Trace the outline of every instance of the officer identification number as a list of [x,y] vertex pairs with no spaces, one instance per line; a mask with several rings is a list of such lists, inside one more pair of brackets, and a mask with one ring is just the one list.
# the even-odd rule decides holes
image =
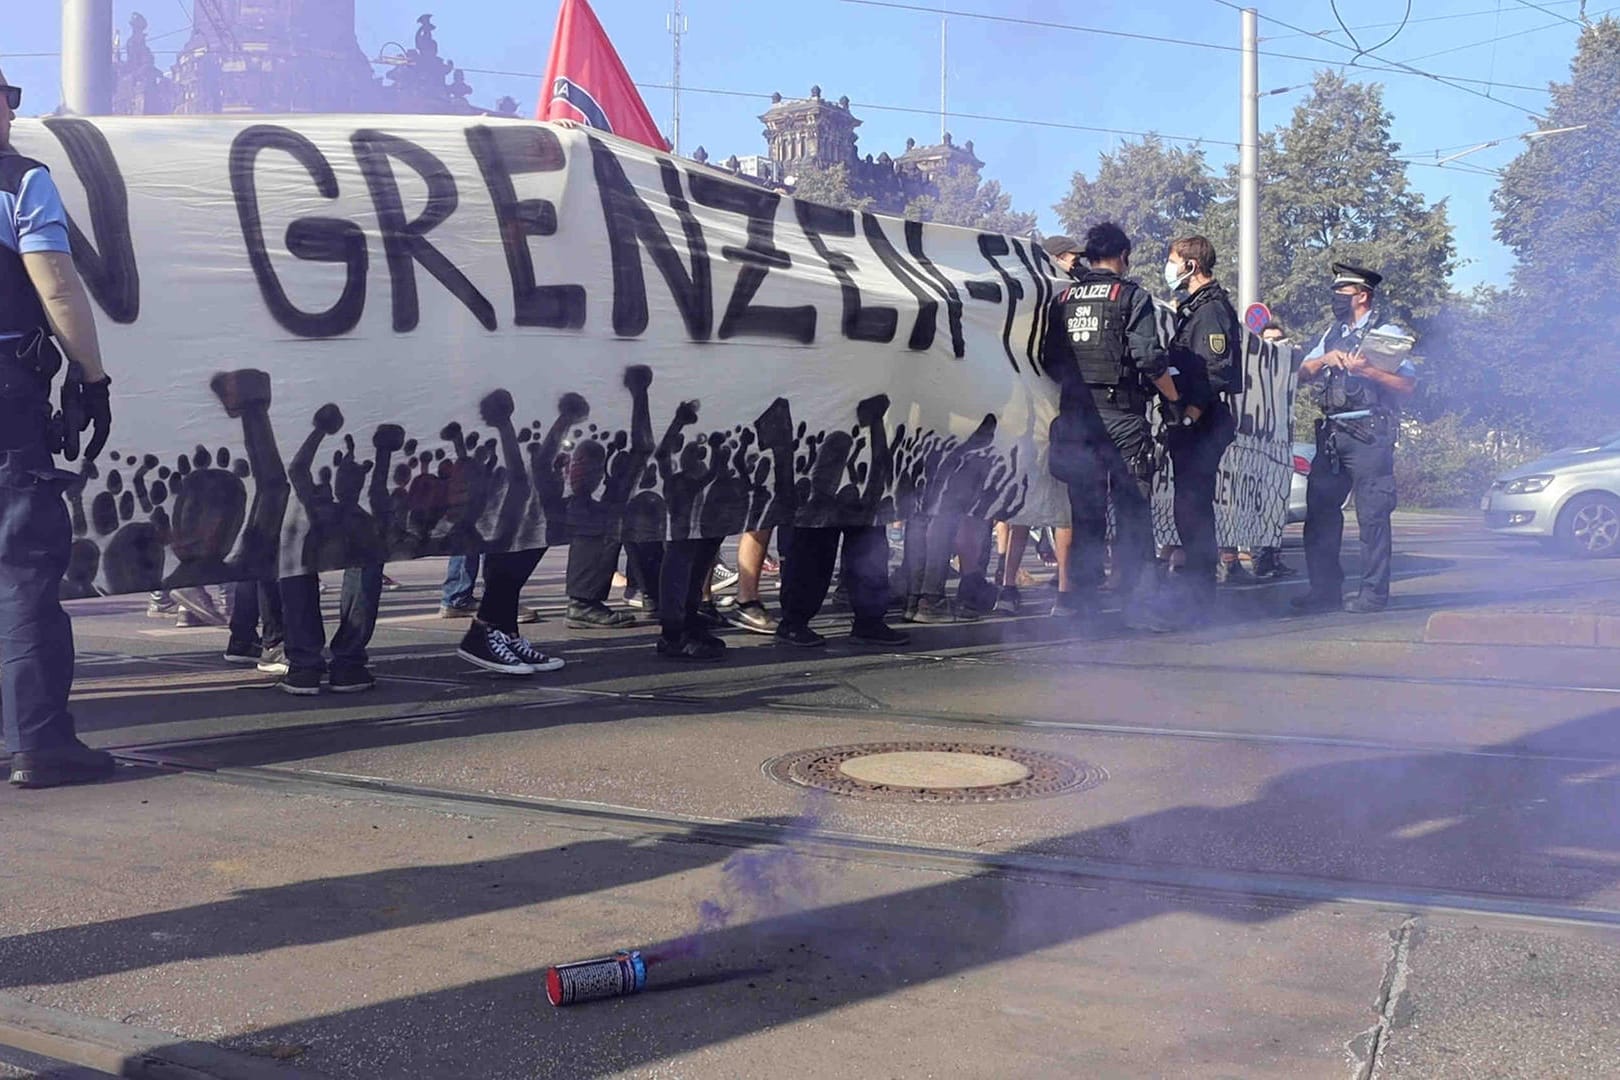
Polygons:
[[1066,326],[1071,334],[1084,333],[1096,333],[1100,328],[1100,321],[1099,317],[1087,309],[1072,314]]

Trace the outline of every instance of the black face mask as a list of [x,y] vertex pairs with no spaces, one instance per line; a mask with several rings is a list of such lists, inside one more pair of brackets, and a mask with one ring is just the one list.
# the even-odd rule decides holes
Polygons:
[[1345,294],[1335,293],[1331,296],[1332,312],[1337,321],[1348,324],[1354,318],[1354,296]]

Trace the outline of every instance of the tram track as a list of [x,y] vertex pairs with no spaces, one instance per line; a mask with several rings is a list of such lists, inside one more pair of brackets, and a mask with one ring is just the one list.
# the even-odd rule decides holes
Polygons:
[[[907,707],[880,701],[870,705],[760,700],[747,707],[773,712],[849,719],[920,723],[988,732],[1013,731],[1340,749],[1364,753],[1427,754],[1533,763],[1571,763],[1594,766],[1620,764],[1620,752],[1554,753],[1507,745],[1463,746],[1426,740],[1135,723],[1121,719],[1069,720],[1023,715]],[[567,707],[570,703],[606,703],[626,708],[735,712],[734,690],[742,689],[790,695],[800,689],[791,678],[764,686],[766,679],[744,679],[723,683],[705,683],[706,694],[682,693],[679,687],[669,690],[547,687],[540,699],[476,705],[457,704],[387,716],[346,718],[169,739],[102,744],[102,748],[119,755],[141,755],[229,749],[267,742],[287,743],[295,756],[299,740],[326,741],[328,736],[467,720],[490,720],[504,713],[523,713]],[[1422,685],[1614,695],[1620,690],[1483,679],[1389,677],[1386,681]],[[1236,674],[1361,680],[1362,674],[1287,672],[1226,666],[1215,670]],[[1074,665],[1124,669],[1207,671],[1202,665],[1159,665],[1141,662],[1089,660]],[[947,661],[960,658],[894,654],[890,660]],[[852,693],[869,698],[860,688],[845,684]]]
[[1168,864],[1135,863],[1024,849],[996,852],[915,843],[804,826],[701,817],[602,803],[443,789],[370,776],[306,768],[263,766],[204,769],[164,760],[160,755],[124,754],[125,761],[175,770],[224,784],[287,795],[367,799],[404,808],[474,817],[538,820],[578,827],[628,830],[658,842],[710,844],[737,848],[786,844],[802,855],[961,876],[993,877],[1093,890],[1117,886],[1141,888],[1159,897],[1192,904],[1265,902],[1296,906],[1345,905],[1406,914],[1432,914],[1603,931],[1620,930],[1620,909],[1564,903],[1532,896],[1461,891],[1419,886]]

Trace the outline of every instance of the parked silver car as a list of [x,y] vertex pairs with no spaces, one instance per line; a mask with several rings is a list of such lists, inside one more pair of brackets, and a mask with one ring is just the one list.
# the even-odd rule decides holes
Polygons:
[[1500,535],[1534,538],[1579,557],[1594,558],[1620,554],[1620,431],[1591,445],[1560,450],[1512,470],[1495,480],[1482,500],[1485,528]]
[[1286,523],[1291,524],[1304,521],[1306,516],[1306,497],[1308,477],[1316,451],[1315,443],[1301,443],[1297,442],[1292,445],[1293,467],[1289,496]]

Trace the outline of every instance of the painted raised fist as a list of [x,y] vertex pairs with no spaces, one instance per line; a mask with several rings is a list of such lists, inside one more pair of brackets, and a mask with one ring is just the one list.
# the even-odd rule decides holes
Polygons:
[[515,411],[515,405],[512,395],[506,389],[497,389],[484,397],[479,404],[480,415],[485,423],[497,427],[509,422]]
[[861,425],[870,427],[880,423],[890,407],[890,400],[887,395],[879,394],[859,402],[857,409],[857,419]]
[[383,424],[378,426],[373,437],[373,446],[378,452],[388,454],[397,453],[403,449],[405,442],[405,433],[402,426],[395,424]]
[[313,421],[314,427],[329,436],[334,435],[343,428],[344,418],[339,407],[333,403],[327,403],[319,408],[314,415]]
[[630,365],[625,368],[623,379],[624,387],[633,392],[645,392],[650,386],[653,380],[653,371],[648,365]]
[[557,409],[560,417],[567,423],[579,423],[589,416],[590,408],[586,399],[578,393],[569,392],[564,394],[558,399]]
[[257,406],[268,407],[271,401],[271,383],[268,373],[255,369],[242,369],[236,371],[216,373],[209,382],[211,390],[221,402],[228,416],[234,419],[239,417],[250,407]]

